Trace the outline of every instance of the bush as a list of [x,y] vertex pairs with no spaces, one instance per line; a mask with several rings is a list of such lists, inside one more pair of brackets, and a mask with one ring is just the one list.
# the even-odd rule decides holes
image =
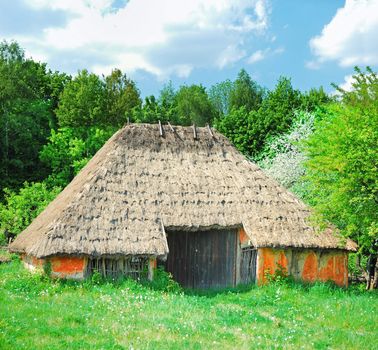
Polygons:
[[177,294],[178,293],[182,292],[182,287],[175,281],[173,279],[171,274],[165,271],[163,267],[158,267],[154,272],[154,277],[152,281],[148,282],[148,285],[154,289],[158,290]]
[[54,187],[51,189],[44,183],[30,183],[25,182],[23,187],[18,192],[7,189],[4,190],[5,194],[5,204],[0,203],[0,230],[4,231],[6,229],[14,233],[19,233],[25,229],[40,212],[57,196],[61,189],[58,187]]

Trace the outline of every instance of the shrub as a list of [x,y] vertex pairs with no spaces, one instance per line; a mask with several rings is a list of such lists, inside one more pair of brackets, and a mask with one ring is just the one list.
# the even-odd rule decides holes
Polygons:
[[182,287],[175,281],[173,279],[171,274],[165,271],[163,267],[158,267],[154,272],[154,277],[152,281],[148,282],[148,285],[154,289],[167,292],[174,293],[178,293],[182,292]]

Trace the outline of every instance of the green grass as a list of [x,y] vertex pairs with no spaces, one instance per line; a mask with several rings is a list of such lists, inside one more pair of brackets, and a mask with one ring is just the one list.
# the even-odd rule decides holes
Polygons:
[[356,289],[345,290],[322,284],[312,286],[298,285],[273,285],[259,288],[255,287],[223,292],[177,293],[159,291],[132,281],[125,281],[118,283],[83,283],[52,281],[25,271],[17,260],[0,266],[0,349],[199,349],[349,349],[378,349],[378,293],[361,292]]

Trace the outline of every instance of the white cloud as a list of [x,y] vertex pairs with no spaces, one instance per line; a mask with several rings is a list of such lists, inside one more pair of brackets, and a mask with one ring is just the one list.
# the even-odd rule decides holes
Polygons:
[[235,45],[229,45],[221,52],[217,60],[217,64],[220,69],[221,69],[230,64],[238,61],[244,57],[246,56],[246,51]]
[[[147,71],[161,78],[174,74],[180,77],[187,77],[194,68],[212,65],[221,68],[238,61],[247,55],[244,44],[255,35],[263,34],[267,27],[270,10],[267,0],[209,0],[205,2],[200,0],[130,0],[121,8],[113,9],[114,0],[28,0],[27,4],[35,9],[42,10],[46,9],[64,11],[69,18],[62,27],[49,27],[44,29],[42,38],[31,38],[26,34],[15,38],[30,51],[57,62],[57,57],[60,53],[75,52],[81,54],[86,50],[86,57],[93,56],[90,68],[98,73],[106,73],[113,67],[118,67],[128,72],[140,69]],[[169,52],[175,57],[173,62],[166,56]],[[188,43],[194,44],[193,51],[187,48]],[[99,62],[95,62],[97,57]]]
[[340,8],[330,22],[323,29],[320,35],[315,37],[310,40],[310,46],[317,59],[307,63],[307,67],[313,68],[326,61],[337,61],[340,65],[345,67],[356,65],[373,65],[378,64],[378,0],[346,0],[344,7]]
[[353,75],[348,75],[344,77],[344,82],[338,86],[345,91],[351,91],[353,89],[353,85],[351,85],[355,82],[355,78],[354,80]]
[[268,57],[283,53],[285,51],[283,47],[280,47],[273,50],[270,48],[268,48],[264,50],[258,50],[251,55],[247,60],[248,65],[249,64],[252,64],[258,62],[267,58]]

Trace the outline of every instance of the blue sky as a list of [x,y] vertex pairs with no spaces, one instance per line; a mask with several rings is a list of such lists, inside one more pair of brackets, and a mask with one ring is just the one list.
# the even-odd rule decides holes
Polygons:
[[29,56],[47,63],[51,69],[74,74],[80,69],[86,68],[98,74],[107,74],[115,67],[120,68],[136,81],[142,95],[157,94],[167,81],[172,80],[174,85],[200,83],[208,87],[226,79],[234,79],[242,67],[260,84],[272,89],[280,75],[291,77],[294,87],[304,90],[321,86],[332,92],[331,81],[347,87],[350,83],[354,65],[370,65],[374,70],[378,65],[378,0],[197,0],[0,0],[0,39],[17,40]]

